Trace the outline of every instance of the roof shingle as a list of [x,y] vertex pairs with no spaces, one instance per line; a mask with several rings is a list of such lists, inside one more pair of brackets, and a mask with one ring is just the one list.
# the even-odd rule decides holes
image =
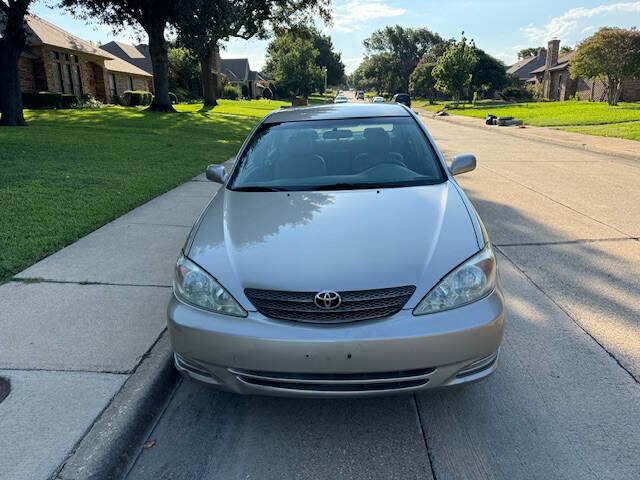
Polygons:
[[106,52],[84,40],[69,33],[35,15],[27,15],[25,18],[28,28],[27,37],[27,44],[32,46],[45,45],[51,46],[110,59],[113,56]]

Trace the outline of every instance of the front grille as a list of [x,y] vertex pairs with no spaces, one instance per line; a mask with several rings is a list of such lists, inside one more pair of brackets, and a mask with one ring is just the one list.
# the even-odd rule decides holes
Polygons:
[[229,369],[230,373],[235,374],[237,379],[248,385],[286,390],[328,392],[348,392],[398,390],[425,386],[429,381],[429,377],[435,372],[435,368],[425,368],[421,369],[371,373],[296,373],[264,372],[249,370]]
[[383,383],[335,384],[312,384],[300,383],[282,382],[259,379],[244,379],[246,383],[257,386],[275,388],[285,390],[294,390],[310,392],[341,392],[345,393],[350,392],[382,391],[389,390],[399,390],[424,386],[428,383],[429,379]]
[[392,315],[400,311],[415,291],[415,286],[405,286],[401,287],[370,290],[339,292],[342,302],[338,308],[331,310],[323,310],[315,305],[314,299],[317,292],[296,292],[272,290],[245,289],[245,294],[260,313],[268,317],[277,319],[313,323],[344,323],[381,318]]

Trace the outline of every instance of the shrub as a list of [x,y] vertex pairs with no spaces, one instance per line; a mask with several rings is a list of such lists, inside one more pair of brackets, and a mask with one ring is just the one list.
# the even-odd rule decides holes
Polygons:
[[72,94],[62,94],[61,99],[61,108],[67,109],[71,108],[75,108],[78,102],[78,97]]
[[144,91],[134,91],[128,90],[123,93],[122,98],[122,105],[127,106],[143,106],[148,105],[153,101],[153,96],[150,92]]
[[178,86],[176,86],[173,90],[177,98],[178,102],[183,103],[181,102],[186,102],[192,98],[193,98],[193,96],[190,91],[186,89]]
[[95,98],[93,94],[88,93],[83,95],[80,97],[76,106],[78,108],[99,108],[103,106],[103,103]]
[[235,87],[231,85],[225,85],[223,90],[222,95],[223,98],[233,100],[237,100],[241,95],[241,90],[237,87]]
[[531,100],[533,97],[531,91],[524,87],[516,86],[511,86],[503,88],[502,95],[507,99],[520,101],[523,100]]
[[23,92],[23,104],[24,108],[35,109],[61,108],[62,104],[62,94],[55,92],[41,91],[39,92]]
[[525,87],[532,97],[534,99],[538,100],[542,100],[543,98],[543,84],[541,83],[537,83],[533,84],[529,84]]
[[169,97],[172,104],[176,104],[178,103],[178,99],[176,94],[172,92],[169,92]]

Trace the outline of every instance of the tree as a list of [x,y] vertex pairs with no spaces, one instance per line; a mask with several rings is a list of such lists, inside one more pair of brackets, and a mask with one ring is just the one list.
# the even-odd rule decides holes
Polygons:
[[300,96],[306,98],[324,82],[324,77],[322,69],[316,63],[318,55],[318,50],[314,48],[311,40],[301,36],[289,33],[290,34],[278,35],[267,47],[265,72],[275,81],[279,88],[283,90],[293,97]]
[[355,88],[359,90],[369,90],[368,80],[364,74],[364,61],[349,75],[348,80],[349,86]]
[[569,53],[573,51],[572,47],[565,45],[561,47],[559,51],[560,54],[565,54]]
[[518,60],[523,59],[532,56],[536,56],[547,51],[544,47],[529,47],[523,49],[518,52]]
[[330,37],[322,34],[316,29],[312,28],[311,30],[313,45],[318,52],[318,56],[315,63],[320,67],[326,68],[327,82],[328,85],[336,86],[342,83],[345,75],[345,66],[341,59],[341,54],[334,51],[334,47]]
[[607,100],[609,105],[617,105],[620,97],[623,82],[628,79],[640,77],[640,31],[634,28],[626,29],[605,27],[579,44],[570,64],[570,72],[573,79],[579,76],[594,79],[599,78],[604,84],[607,90]]
[[477,62],[473,70],[470,85],[472,92],[487,93],[502,90],[507,84],[506,66],[500,61],[489,55],[480,49],[476,48]]
[[465,88],[469,86],[471,82],[473,73],[478,60],[474,43],[472,42],[468,44],[463,32],[463,35],[460,41],[451,45],[447,50],[438,60],[432,72],[436,82],[436,88],[440,91],[451,95],[456,105],[458,104]]
[[169,97],[168,78],[168,46],[165,37],[165,30],[168,23],[174,21],[185,6],[186,0],[61,0],[61,5],[82,17],[92,16],[117,31],[128,25],[134,27],[141,26],[148,36],[150,53],[154,75],[154,98],[147,110],[163,112],[175,112]]
[[0,28],[4,22],[4,28],[0,37],[0,125],[9,126],[27,126],[24,118],[18,64],[20,56],[26,44],[26,35],[24,25],[24,18],[28,10],[31,0],[0,0],[0,20],[4,17],[4,21],[0,23]]
[[400,91],[408,91],[410,76],[423,56],[442,46],[446,42],[439,35],[425,28],[407,28],[397,25],[393,27],[389,26],[375,32],[363,42],[367,52],[367,56],[374,58],[375,55],[385,54],[384,58],[388,60],[384,70],[379,70],[383,77],[387,78],[389,93]]
[[435,87],[436,81],[433,76],[432,71],[435,66],[435,63],[429,63],[427,58],[423,57],[423,58],[411,75],[410,80],[409,87],[411,95],[419,97],[428,97],[430,104],[433,104],[435,100]]
[[169,46],[168,53],[168,59],[169,67],[168,71],[170,88],[175,91],[175,87],[180,87],[191,91],[194,90],[194,83],[200,80],[200,62],[188,49],[181,47],[176,47],[174,44]]
[[217,62],[219,58],[219,44],[231,38],[249,39],[255,37],[263,39],[269,35],[268,27],[281,28],[295,24],[308,22],[311,18],[318,17],[326,21],[330,18],[330,0],[183,0],[185,6],[174,23],[179,43],[187,48],[200,59],[205,106],[216,106],[217,76]]

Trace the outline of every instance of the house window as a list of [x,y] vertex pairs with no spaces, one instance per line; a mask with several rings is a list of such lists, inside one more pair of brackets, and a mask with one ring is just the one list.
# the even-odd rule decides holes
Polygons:
[[112,99],[117,96],[117,90],[116,86],[115,75],[114,74],[110,74],[108,75],[109,79],[109,83],[110,93]]
[[77,55],[69,54],[65,54],[55,51],[51,51],[50,56],[52,60],[52,68],[55,91],[63,93],[72,93],[79,96],[83,93],[82,88],[79,61]]
[[63,85],[64,93],[71,93],[73,92],[73,88],[72,84],[71,75],[70,64],[66,63],[62,65],[63,81]]
[[71,67],[73,83],[74,94],[79,97],[79,96],[83,95],[82,83],[81,78],[80,67],[79,65],[75,65]]
[[131,76],[129,76],[128,79],[129,90],[134,90],[133,83],[133,77]]
[[52,65],[53,69],[54,87],[56,92],[61,92],[63,91],[62,84],[62,76],[60,67],[60,63],[54,61]]

